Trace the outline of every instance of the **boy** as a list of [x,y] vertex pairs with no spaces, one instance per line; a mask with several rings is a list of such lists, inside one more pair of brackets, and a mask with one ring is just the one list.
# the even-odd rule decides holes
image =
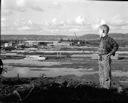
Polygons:
[[100,84],[102,88],[110,89],[111,85],[111,55],[113,55],[114,56],[116,51],[117,51],[119,46],[116,42],[115,40],[108,36],[109,30],[109,26],[105,24],[100,26],[99,27],[99,32],[100,40],[100,44],[98,49],[99,59],[99,78]]

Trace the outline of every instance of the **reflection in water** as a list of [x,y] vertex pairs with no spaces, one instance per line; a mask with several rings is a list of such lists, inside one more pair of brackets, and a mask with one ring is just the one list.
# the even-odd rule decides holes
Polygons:
[[[98,71],[94,71],[93,68],[88,69],[82,68],[77,69],[71,68],[31,68],[33,69],[26,67],[22,68],[20,67],[16,67],[6,73],[3,74],[3,76],[8,77],[18,77],[16,76],[23,77],[39,77],[43,75],[45,75],[49,77],[51,77],[63,75],[67,75],[69,74],[78,76],[87,75],[91,75],[97,73],[98,73]],[[112,75],[115,76],[124,76],[128,77],[128,72],[126,72],[115,70],[117,71],[112,71]]]
[[[38,77],[44,75],[50,77],[52,77],[62,75],[67,75],[69,74],[79,76],[85,75],[89,75],[94,74],[99,72],[93,69],[95,68],[88,68],[87,66],[87,68],[83,66],[80,66],[76,69],[72,68],[74,67],[70,67],[64,68],[66,67],[61,64],[72,64],[73,66],[72,62],[60,61],[62,62],[42,62],[30,60],[28,61],[24,60],[20,59],[22,60],[4,60],[4,63],[10,66],[7,66],[8,70],[7,72],[3,73],[3,76],[6,77],[18,77],[16,76],[23,77]],[[128,72],[115,70],[116,71],[112,71],[112,75],[115,76],[124,76],[128,77]],[[23,67],[13,66],[13,65],[11,66],[12,63],[19,64],[23,66]],[[55,67],[54,65],[59,66],[57,65],[61,65],[59,67]],[[26,67],[24,67],[24,65],[29,65]]]
[[44,75],[52,77],[62,75],[73,74],[79,76],[81,76],[85,74],[93,74],[98,72],[91,71],[93,70],[91,68],[90,70],[83,68],[85,69],[79,68],[81,69],[67,68],[31,68],[33,69],[26,67],[23,68],[19,67],[14,67],[12,70],[7,72],[8,73],[3,74],[3,76],[8,77],[17,77],[15,76],[24,77],[38,77],[42,75],[42,74],[46,74]]
[[[29,60],[21,59],[19,60],[4,60],[4,63],[9,65],[13,65],[12,66],[11,68],[8,68],[8,72],[3,74],[3,76],[8,77],[17,77],[15,76],[24,77],[38,77],[42,75],[42,74],[48,76],[52,77],[62,75],[73,74],[79,76],[83,76],[81,75],[95,73],[92,68],[88,69],[90,68],[87,69],[82,66],[81,67],[76,69],[72,68],[65,68],[63,65],[63,64],[67,65],[68,64],[72,64],[72,62],[64,61],[55,61],[57,62],[50,61],[40,62],[36,60],[37,61],[33,60]],[[60,67],[55,67],[55,65],[58,66]],[[62,65],[62,68],[61,66]]]

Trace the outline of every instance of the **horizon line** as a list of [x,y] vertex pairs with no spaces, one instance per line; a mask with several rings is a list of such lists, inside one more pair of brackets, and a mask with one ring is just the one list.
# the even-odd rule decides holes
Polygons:
[[[63,35],[55,34],[47,34],[49,35],[45,34],[46,35],[42,34],[1,34],[1,36],[6,35],[18,35],[16,36],[21,35],[27,35],[25,36],[30,35],[38,35],[42,36],[40,35],[45,36],[49,36],[47,35],[54,36],[74,36],[75,34],[70,35],[72,34],[69,35],[67,34],[68,35],[61,34]],[[81,33],[81,35],[77,35],[77,36],[90,35],[98,35],[98,33],[87,33],[82,35]],[[125,35],[126,34],[127,36],[128,33],[120,33],[112,32],[108,34],[124,34]]]

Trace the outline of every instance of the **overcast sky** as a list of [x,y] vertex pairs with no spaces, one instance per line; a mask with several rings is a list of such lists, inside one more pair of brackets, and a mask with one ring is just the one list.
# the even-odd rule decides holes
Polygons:
[[74,35],[74,31],[75,33],[76,31],[77,35],[81,35],[89,33],[98,33],[97,31],[97,27],[101,24],[108,23],[106,24],[110,25],[111,31],[112,32],[128,33],[128,2],[110,1],[97,1],[77,0],[2,0],[1,25],[2,34],[36,34],[45,35],[49,34],[54,35],[54,34],[61,35]]

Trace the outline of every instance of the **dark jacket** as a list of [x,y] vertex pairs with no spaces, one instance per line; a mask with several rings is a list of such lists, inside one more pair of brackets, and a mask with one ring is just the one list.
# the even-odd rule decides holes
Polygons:
[[115,40],[107,35],[105,37],[101,37],[100,39],[100,43],[99,48],[98,50],[100,55],[109,54],[114,56],[116,51],[118,50],[119,46]]

